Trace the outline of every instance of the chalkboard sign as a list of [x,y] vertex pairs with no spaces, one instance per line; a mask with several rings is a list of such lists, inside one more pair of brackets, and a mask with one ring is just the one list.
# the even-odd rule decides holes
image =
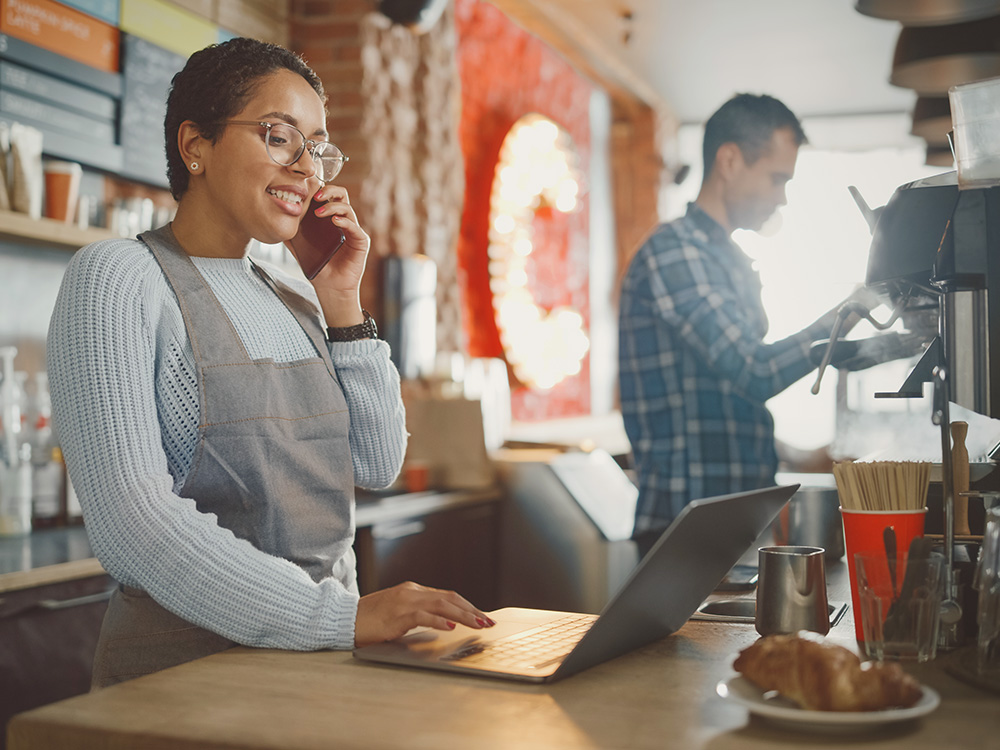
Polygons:
[[6,34],[0,34],[0,58],[23,64],[31,68],[50,73],[65,79],[102,92],[115,98],[121,97],[122,84],[120,74],[105,72],[84,64],[80,64],[59,54]]
[[122,56],[123,96],[121,104],[120,141],[123,151],[122,176],[166,188],[166,160],[164,148],[164,120],[166,112],[166,99],[173,76],[185,65],[186,58],[164,49],[136,36],[123,34]]
[[100,120],[115,121],[117,114],[117,103],[116,98],[71,82],[0,59],[0,90],[14,91]]

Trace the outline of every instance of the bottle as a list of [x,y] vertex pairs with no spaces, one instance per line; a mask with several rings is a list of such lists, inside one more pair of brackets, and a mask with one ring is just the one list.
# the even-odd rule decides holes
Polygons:
[[0,536],[18,536],[28,534],[31,530],[31,485],[32,473],[30,457],[31,445],[22,440],[22,393],[14,372],[14,359],[18,350],[14,347],[0,347],[3,374],[0,383]]
[[18,443],[20,438],[22,422],[21,413],[22,402],[21,393],[14,373],[13,362],[17,352],[16,347],[0,347],[0,415],[0,435],[2,435],[2,444],[0,444],[0,456],[8,466],[14,463],[18,454]]
[[[44,460],[32,459],[32,529],[52,528],[63,524],[65,520],[63,506],[65,476],[61,453],[59,446],[51,446],[44,452]],[[32,456],[39,455],[33,451]]]
[[63,516],[64,469],[62,465],[61,452],[55,442],[51,422],[51,403],[48,387],[47,372],[36,373],[34,395],[28,401],[28,420],[32,462],[32,526],[36,529],[53,527],[61,524]]
[[14,378],[17,389],[20,414],[21,431],[20,442],[28,441],[29,433],[29,401],[27,388],[28,374],[26,371],[15,370],[14,374]]
[[81,507],[76,493],[63,463],[61,449],[58,455],[59,461],[63,466],[63,473],[65,493],[65,521],[68,526],[83,525],[84,519]]

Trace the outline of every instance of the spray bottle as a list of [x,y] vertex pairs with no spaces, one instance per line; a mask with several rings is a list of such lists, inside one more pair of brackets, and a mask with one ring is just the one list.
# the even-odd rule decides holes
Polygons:
[[27,438],[31,445],[32,481],[32,526],[35,530],[58,525],[62,520],[62,508],[64,489],[64,468],[59,447],[55,442],[51,421],[51,402],[49,393],[47,372],[42,371],[35,374],[34,380],[35,386],[33,398],[29,399],[28,418],[27,423],[29,427]]
[[0,347],[0,364],[2,368],[3,378],[0,382],[0,536],[14,536],[28,534],[31,530],[31,484],[32,472],[30,458],[30,445],[20,440],[22,426],[21,411],[22,395],[14,371],[14,359],[17,353],[16,347]]

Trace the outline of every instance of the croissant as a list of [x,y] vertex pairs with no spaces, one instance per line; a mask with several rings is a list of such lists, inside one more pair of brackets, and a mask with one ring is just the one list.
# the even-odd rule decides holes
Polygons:
[[733,668],[764,691],[776,691],[808,710],[837,711],[872,711],[895,707],[910,707],[920,699],[922,692],[918,682],[897,665],[868,662],[862,663],[858,656],[842,646],[826,642],[817,634],[804,631],[794,635],[773,635],[764,637],[739,653]]

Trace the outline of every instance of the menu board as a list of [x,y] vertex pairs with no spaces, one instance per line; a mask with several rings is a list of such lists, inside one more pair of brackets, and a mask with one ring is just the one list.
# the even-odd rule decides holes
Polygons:
[[37,46],[48,49],[63,56],[106,72],[118,72],[119,56],[119,29],[89,15],[51,0],[0,0],[0,32],[16,37]]
[[76,113],[109,123],[113,122],[117,113],[116,99],[111,95],[75,84],[45,73],[33,70],[11,62],[0,60],[0,91],[15,91],[71,110]]
[[97,90],[115,98],[120,98],[122,89],[121,74],[108,72],[86,65],[77,64],[73,61],[57,53],[22,40],[16,37],[0,33],[0,58],[13,61],[26,67],[47,73],[89,89]]
[[164,49],[136,36],[123,34],[123,95],[121,105],[120,136],[123,153],[122,175],[158,186],[166,186],[166,160],[164,148],[164,124],[167,97],[173,76],[185,65],[186,58]]
[[119,25],[122,32],[141,37],[154,44],[185,57],[217,41],[217,29],[215,24],[200,16],[165,0],[122,0]]
[[121,76],[80,64],[49,50],[5,34],[0,34],[0,121],[9,124],[17,122],[36,128],[43,133],[43,150],[46,155],[73,161],[108,172],[118,172],[122,165],[122,151],[116,137],[117,127],[118,99],[121,94]]
[[163,131],[167,97],[174,74],[183,68],[189,53],[218,40],[220,31],[211,21],[162,0],[0,0],[0,123],[22,122],[43,132],[43,154],[159,187],[167,187]]
[[113,26],[117,26],[119,22],[119,0],[59,0],[63,3],[74,7],[104,21]]

